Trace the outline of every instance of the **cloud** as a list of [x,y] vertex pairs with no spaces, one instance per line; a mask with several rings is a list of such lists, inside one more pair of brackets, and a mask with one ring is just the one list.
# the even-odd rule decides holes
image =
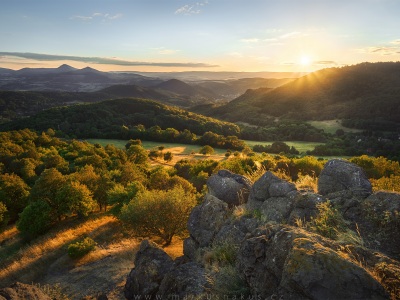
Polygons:
[[296,31],[295,32],[291,32],[280,36],[279,38],[282,39],[294,38],[299,36],[300,34],[301,36],[301,33]]
[[156,51],[157,51],[158,54],[165,55],[169,55],[174,54],[180,51],[181,50],[168,49],[164,47],[161,47],[157,48],[151,48]]
[[227,53],[227,55],[237,58],[242,58],[243,56],[243,54],[239,52],[229,52],[231,53]]
[[96,12],[89,16],[83,16],[79,15],[73,16],[69,19],[74,19],[84,21],[89,21],[97,19],[104,21],[109,20],[115,20],[120,18],[124,15],[120,13],[113,15],[112,15],[108,13],[103,14],[105,13]]
[[246,43],[258,43],[260,40],[257,38],[250,38],[248,39],[242,39],[239,41]]
[[400,45],[400,39],[398,39],[390,42],[391,44]]
[[359,49],[359,52],[364,53],[377,54],[385,56],[392,55],[396,55],[400,49],[400,47],[378,46],[380,47],[369,47],[361,49]]
[[121,66],[148,66],[171,67],[183,67],[202,68],[206,68],[219,67],[218,65],[214,65],[203,63],[197,63],[189,62],[185,63],[171,62],[150,62],[130,61],[111,58],[93,57],[68,56],[64,55],[56,55],[33,53],[7,52],[0,52],[0,56],[15,57],[23,58],[28,59],[39,61],[56,61],[65,60],[81,62],[95,64],[116,65]]
[[336,65],[338,64],[334,61],[331,61],[327,60],[325,61],[317,61],[313,62],[313,64],[318,65]]
[[205,1],[192,4],[187,4],[179,8],[175,11],[175,14],[192,15],[201,13],[201,8],[208,4],[208,1],[206,0]]

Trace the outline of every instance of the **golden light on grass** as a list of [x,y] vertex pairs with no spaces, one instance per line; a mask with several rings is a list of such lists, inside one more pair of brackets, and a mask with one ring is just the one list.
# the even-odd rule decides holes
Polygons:
[[[65,230],[52,232],[31,242],[32,243],[23,246],[1,262],[0,269],[0,281],[5,283],[17,280],[28,282],[33,281],[36,277],[44,272],[50,262],[66,252],[66,247],[69,243],[82,236],[90,233],[104,226],[109,226],[113,223],[118,223],[112,216],[102,216],[95,219],[91,219]],[[17,229],[10,229],[0,237],[11,234]],[[1,249],[0,254],[1,256],[3,251],[7,251],[7,243]]]

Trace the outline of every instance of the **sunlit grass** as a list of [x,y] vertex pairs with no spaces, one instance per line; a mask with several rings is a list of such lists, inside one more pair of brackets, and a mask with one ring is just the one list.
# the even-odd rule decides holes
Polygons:
[[[103,226],[110,226],[111,223],[118,223],[112,216],[101,216],[101,217],[88,220],[82,223],[79,223],[67,229],[61,230],[54,229],[47,234],[34,240],[28,244],[23,245],[19,237],[15,237],[14,243],[18,243],[20,247],[18,251],[9,253],[8,257],[3,257],[0,267],[0,282],[7,282],[11,283],[16,280],[28,282],[33,281],[45,271],[52,260],[65,253],[67,244],[82,236],[90,234]],[[7,254],[8,247],[13,247],[13,243],[9,244],[5,243],[1,250],[1,253]],[[7,234],[11,234],[17,229],[10,229],[7,233],[3,233],[2,237]]]

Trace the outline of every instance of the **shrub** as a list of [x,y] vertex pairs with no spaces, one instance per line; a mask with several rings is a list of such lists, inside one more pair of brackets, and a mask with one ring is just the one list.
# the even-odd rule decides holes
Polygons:
[[91,251],[93,251],[96,245],[96,242],[92,239],[90,237],[86,237],[81,241],[76,242],[68,245],[68,255],[72,258],[76,259],[81,257],[85,255]]
[[51,226],[55,222],[54,218],[52,218],[51,209],[47,202],[40,200],[35,202],[34,202],[27,206],[20,215],[20,219],[17,223],[17,227],[19,231],[21,231],[26,238],[30,239],[35,237],[46,232]]
[[178,235],[182,235],[186,230],[186,226],[189,215],[192,209],[196,204],[196,199],[194,194],[186,192],[181,186],[177,186],[172,189],[166,191],[160,190],[145,191],[140,193],[126,205],[124,205],[121,211],[120,218],[124,223],[133,228],[137,235],[149,237],[154,236],[161,237],[164,241],[166,246],[171,243],[173,236]]
[[221,299],[233,299],[246,297],[250,296],[250,290],[245,280],[236,269],[233,265],[226,265],[228,266],[221,267],[215,275],[215,277],[210,280],[212,285],[211,291],[213,295],[217,295]]
[[332,205],[330,201],[325,202],[317,204],[318,213],[317,217],[312,218],[311,222],[309,225],[310,229],[328,238],[335,239],[338,237],[338,233],[347,231],[347,227],[344,219],[339,210]]
[[199,151],[200,154],[206,155],[210,155],[214,153],[214,149],[210,146],[208,145],[204,145],[206,146],[201,147]]

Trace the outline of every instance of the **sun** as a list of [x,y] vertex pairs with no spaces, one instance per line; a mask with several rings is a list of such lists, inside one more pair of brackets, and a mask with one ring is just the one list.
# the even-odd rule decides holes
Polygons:
[[312,62],[310,57],[308,56],[302,56],[300,59],[300,64],[304,66],[308,66],[311,65]]

